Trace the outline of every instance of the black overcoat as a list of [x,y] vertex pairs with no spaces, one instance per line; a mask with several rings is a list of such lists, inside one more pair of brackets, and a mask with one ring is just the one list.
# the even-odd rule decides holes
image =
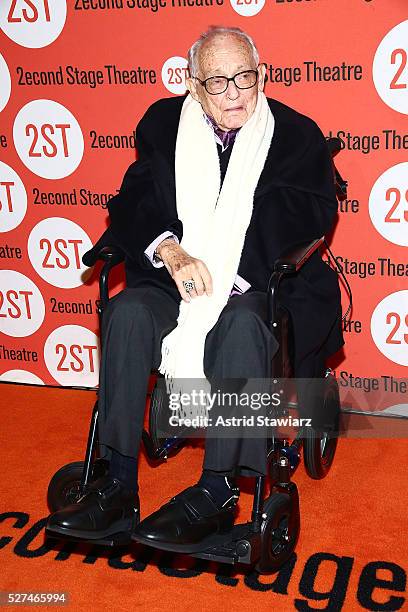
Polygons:
[[[246,236],[237,273],[251,284],[251,290],[266,291],[275,260],[291,246],[329,234],[336,217],[337,205],[330,156],[324,136],[314,121],[278,101],[268,98],[268,102],[275,121],[274,134],[269,152],[255,191],[253,212]],[[124,177],[120,192],[108,202],[110,225],[94,247],[84,258],[86,265],[93,265],[98,248],[110,244],[117,245],[125,252],[127,285],[133,287],[147,283],[154,284],[179,297],[176,285],[165,268],[154,268],[145,255],[144,250],[159,235],[168,229],[182,239],[182,223],[177,217],[175,190],[175,145],[181,109],[185,96],[160,99],[150,106],[136,128],[138,160],[131,164]],[[323,262],[317,251],[298,274],[284,279],[281,289],[281,301],[290,311],[294,326],[296,370],[300,373],[303,369],[299,367],[310,354],[321,348],[328,357],[342,346],[340,289],[336,272]]]

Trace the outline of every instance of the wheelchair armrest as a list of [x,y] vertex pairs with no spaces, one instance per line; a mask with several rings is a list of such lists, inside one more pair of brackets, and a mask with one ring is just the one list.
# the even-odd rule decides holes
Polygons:
[[103,245],[103,242],[101,238],[91,249],[82,255],[82,260],[85,265],[89,267],[94,266],[99,259],[106,262],[110,262],[112,267],[119,263],[125,259],[125,255],[119,247],[111,245],[103,246],[98,246],[101,241]]
[[113,246],[106,246],[101,248],[97,255],[97,259],[110,263],[110,268],[120,263],[125,260],[125,255],[122,250],[117,247]]
[[324,240],[324,236],[310,242],[304,243],[289,250],[276,260],[274,266],[274,271],[281,274],[285,274],[294,273],[298,271],[316,250],[320,247]]
[[269,327],[276,337],[277,327],[277,312],[278,308],[277,301],[277,293],[281,278],[283,275],[296,273],[320,246],[324,240],[324,236],[310,242],[304,243],[296,246],[290,249],[283,254],[274,262],[274,270],[269,279],[267,293],[267,314]]

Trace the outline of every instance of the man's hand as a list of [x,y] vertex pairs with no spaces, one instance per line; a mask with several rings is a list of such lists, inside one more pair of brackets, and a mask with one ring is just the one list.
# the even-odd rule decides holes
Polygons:
[[[183,300],[187,302],[191,302],[190,298],[194,298],[205,293],[209,296],[212,294],[212,281],[210,273],[204,262],[189,255],[176,241],[171,238],[165,238],[156,249],[156,253],[163,262],[166,268],[176,284]],[[188,293],[185,289],[183,282],[192,279],[195,284],[195,289]]]

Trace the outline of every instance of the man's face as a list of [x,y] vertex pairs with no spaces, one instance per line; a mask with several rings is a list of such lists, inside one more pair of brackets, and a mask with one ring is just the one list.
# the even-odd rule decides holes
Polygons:
[[[254,112],[257,102],[258,92],[263,90],[264,85],[265,67],[261,65],[258,70],[258,81],[251,89],[238,89],[232,81],[229,82],[227,90],[221,94],[210,95],[197,79],[187,79],[187,87],[193,98],[201,104],[205,113],[213,117],[219,127],[225,131],[242,127]],[[198,59],[199,70],[197,76],[201,81],[213,76],[221,76],[232,77],[239,72],[257,69],[253,59],[251,49],[244,39],[234,34],[219,34],[211,38],[202,45]]]

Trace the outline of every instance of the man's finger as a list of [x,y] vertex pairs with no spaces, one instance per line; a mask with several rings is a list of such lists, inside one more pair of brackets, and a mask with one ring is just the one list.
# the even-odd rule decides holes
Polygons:
[[[189,302],[193,299],[204,294],[211,295],[212,293],[212,279],[207,267],[202,260],[196,260],[192,259],[188,264],[178,268],[177,263],[179,262],[172,262],[171,267],[171,272],[169,269],[170,267],[165,264],[178,288],[180,295],[184,301]],[[195,287],[188,291],[186,289],[184,283],[187,281],[193,281]]]
[[[203,294],[205,290],[204,283],[200,273],[194,266],[193,269],[187,270],[185,269],[181,272],[177,273],[173,276],[173,280],[177,283],[180,282],[183,287],[184,291],[193,299]],[[187,290],[185,284],[193,286]]]
[[203,279],[200,273],[195,273],[192,278],[195,286],[195,292],[197,296],[201,296],[204,294],[205,290],[205,284]]
[[209,296],[212,295],[213,291],[213,287],[212,278],[210,273],[207,267],[204,263],[205,262],[201,262],[201,271],[200,269],[202,279],[204,284],[206,294]]

